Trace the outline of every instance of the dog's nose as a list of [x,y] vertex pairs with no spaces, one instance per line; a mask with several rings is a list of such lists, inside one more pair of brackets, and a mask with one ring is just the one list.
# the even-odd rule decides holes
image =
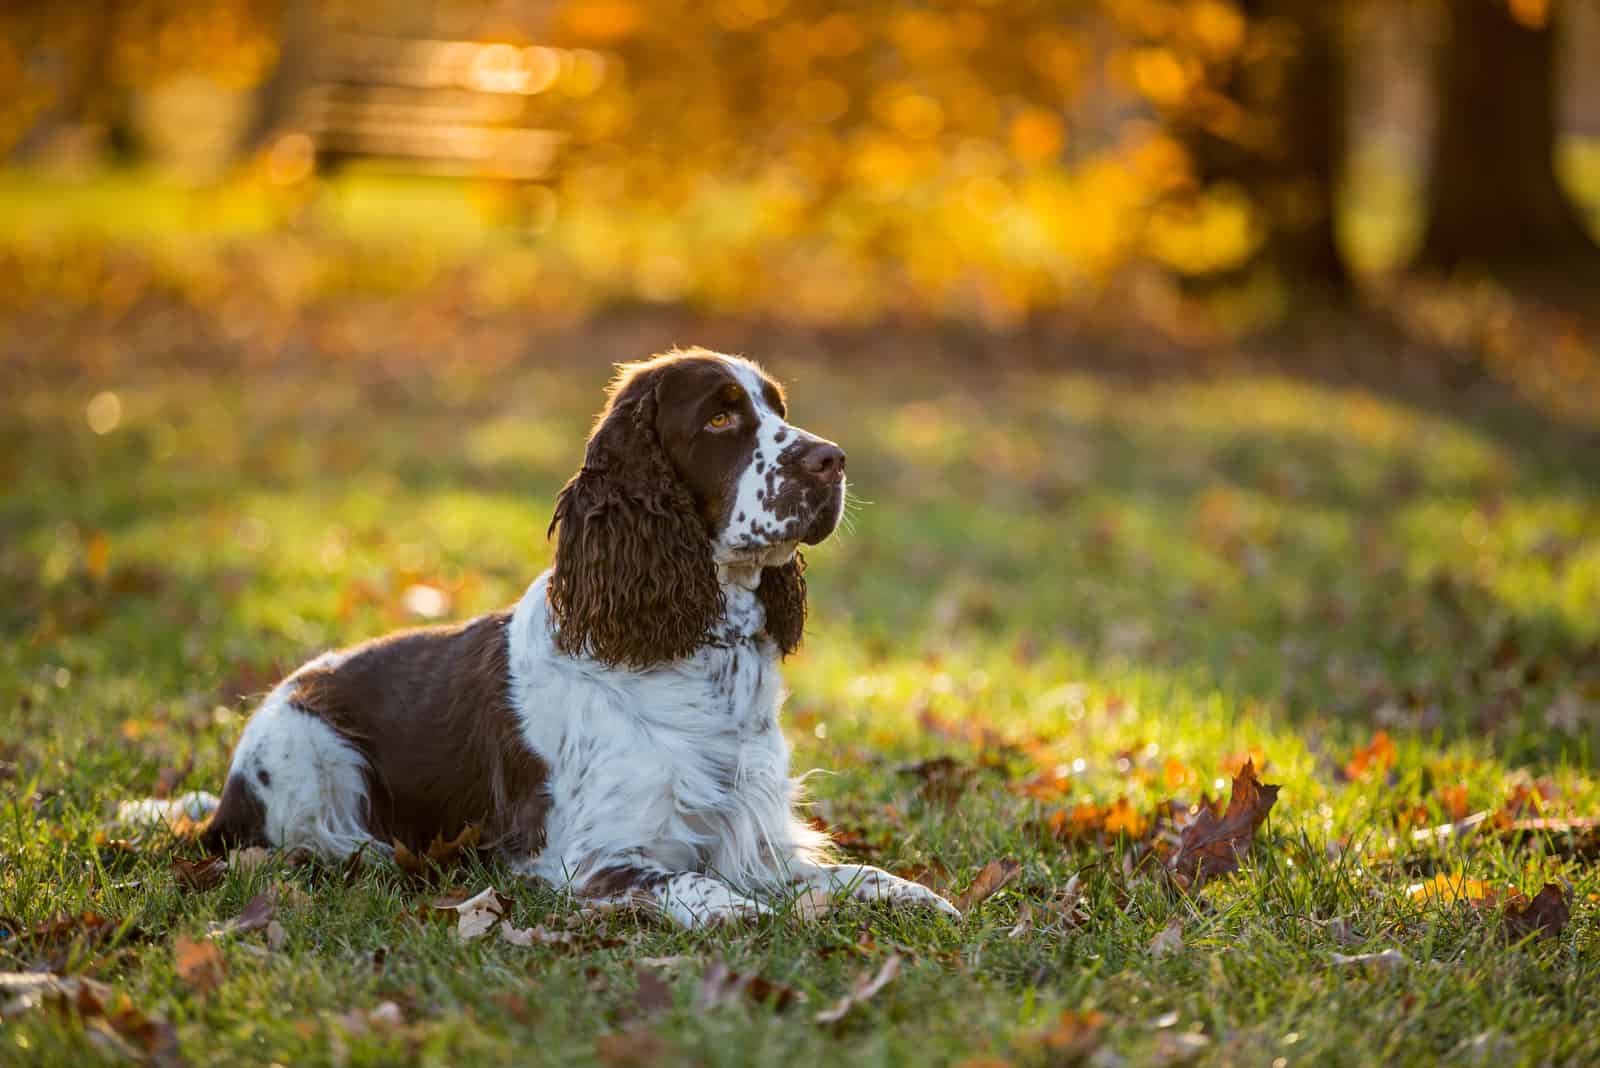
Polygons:
[[802,467],[808,474],[826,480],[837,481],[843,478],[846,464],[846,455],[840,447],[830,441],[820,440],[808,449],[801,460]]

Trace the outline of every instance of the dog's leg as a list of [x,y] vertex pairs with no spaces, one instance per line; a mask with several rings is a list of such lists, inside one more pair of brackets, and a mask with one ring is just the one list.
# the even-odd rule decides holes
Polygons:
[[818,864],[802,859],[793,859],[787,869],[789,887],[799,890],[816,890],[831,897],[846,896],[862,901],[930,908],[957,919],[962,918],[959,910],[935,891],[872,866],[855,864]]
[[625,865],[601,869],[581,883],[579,894],[598,903],[641,905],[659,912],[685,927],[694,928],[752,920],[772,912],[771,907],[734,889],[713,876],[702,873]]

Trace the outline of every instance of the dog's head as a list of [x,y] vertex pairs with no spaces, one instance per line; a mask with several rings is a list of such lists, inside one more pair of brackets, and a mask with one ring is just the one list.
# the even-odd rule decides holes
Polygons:
[[687,655],[704,642],[726,609],[718,575],[759,574],[758,595],[766,611],[766,631],[786,654],[798,646],[805,618],[804,562],[798,545],[819,543],[832,533],[843,511],[845,454],[837,445],[789,424],[783,390],[756,365],[744,359],[693,349],[621,366],[589,438],[583,466],[560,493],[551,527],[560,531],[548,598],[560,628],[557,643],[565,652],[590,655],[606,663],[642,667]]

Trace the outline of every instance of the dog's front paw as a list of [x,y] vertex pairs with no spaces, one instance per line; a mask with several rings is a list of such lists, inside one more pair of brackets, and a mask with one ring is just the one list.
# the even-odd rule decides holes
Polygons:
[[928,887],[875,868],[865,868],[850,884],[850,895],[858,900],[887,903],[896,906],[930,908],[957,920],[961,919],[961,912],[946,899]]
[[948,900],[936,892],[918,883],[896,877],[890,876],[894,881],[887,893],[887,899],[896,906],[931,908],[959,921],[962,917],[961,912]]

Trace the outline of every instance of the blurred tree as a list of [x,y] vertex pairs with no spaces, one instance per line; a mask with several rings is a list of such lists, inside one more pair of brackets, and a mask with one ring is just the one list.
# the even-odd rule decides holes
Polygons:
[[1176,190],[1180,199],[1229,194],[1249,202],[1255,237],[1249,257],[1209,276],[1215,281],[1229,281],[1266,267],[1277,275],[1292,299],[1346,300],[1350,293],[1350,277],[1336,239],[1336,197],[1343,157],[1345,95],[1342,47],[1344,4],[1328,0],[1194,0],[1176,7],[1177,17],[1152,21],[1138,6],[1129,7],[1135,24],[1155,27],[1154,48],[1135,56],[1134,82],[1188,153],[1193,182]]
[[1448,0],[1449,26],[1440,55],[1438,125],[1428,193],[1428,217],[1418,265],[1425,269],[1448,270],[1472,263],[1503,274],[1600,269],[1600,252],[1581,217],[1560,186],[1554,167],[1559,116],[1555,59],[1563,5],[1553,0]]

